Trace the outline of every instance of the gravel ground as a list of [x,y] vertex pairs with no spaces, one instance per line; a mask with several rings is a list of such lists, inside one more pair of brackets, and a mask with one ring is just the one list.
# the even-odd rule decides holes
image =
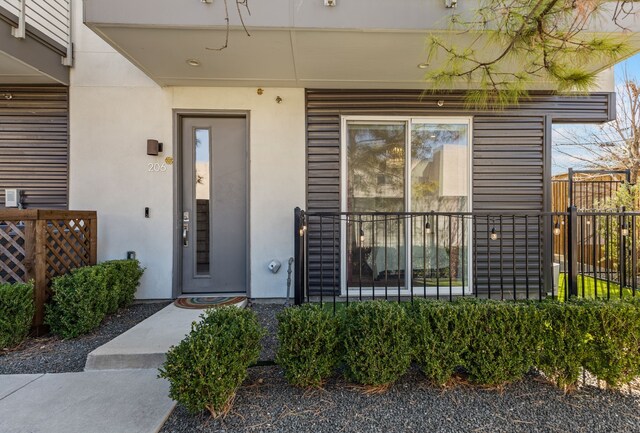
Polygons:
[[259,303],[253,302],[250,308],[257,314],[260,324],[266,329],[267,333],[262,342],[262,350],[259,361],[264,362],[274,361],[278,343],[276,338],[277,328],[277,322],[276,315],[285,308],[284,303],[273,304]]
[[92,333],[68,340],[63,340],[54,336],[27,339],[18,349],[8,352],[0,351],[0,374],[25,374],[48,373],[78,372],[83,371],[87,356],[91,351],[116,337],[166,306],[170,302],[137,303],[128,308],[121,310],[115,314],[106,318],[99,328]]
[[288,386],[277,366],[250,368],[249,377],[239,391],[232,410],[223,421],[214,420],[205,415],[191,416],[179,405],[163,427],[162,433],[203,432],[386,432],[503,432],[507,433],[530,432],[608,432],[640,432],[640,391],[615,392],[587,386],[566,397],[561,391],[533,376],[521,382],[507,386],[501,391],[468,386],[463,384],[444,390],[431,387],[425,383],[418,372],[412,371],[385,394],[366,395],[362,390],[335,379],[331,380],[322,391],[306,391]]

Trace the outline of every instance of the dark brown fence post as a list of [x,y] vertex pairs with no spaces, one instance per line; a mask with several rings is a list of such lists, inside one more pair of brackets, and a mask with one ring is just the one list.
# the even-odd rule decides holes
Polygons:
[[294,210],[294,305],[302,305],[304,298],[304,263],[305,259],[304,254],[304,236],[305,232],[304,217],[304,213],[298,206]]
[[24,261],[24,265],[26,270],[26,274],[24,278],[25,283],[31,280],[35,282],[36,273],[35,272],[36,235],[36,220],[30,219],[24,219],[24,248],[25,252]]
[[46,261],[47,255],[46,234],[47,220],[40,217],[39,211],[35,224],[35,261],[34,265],[35,271],[34,289],[35,309],[34,326],[38,329],[42,327],[44,323],[44,310],[47,290],[46,269],[47,265]]
[[89,219],[90,227],[90,238],[89,265],[93,265],[97,264],[97,248],[98,226],[97,213],[93,213],[95,214]]
[[567,299],[578,295],[578,263],[577,259],[578,249],[578,237],[577,233],[578,229],[577,207],[571,205],[568,209],[569,217],[568,215],[567,233],[568,237],[567,248],[567,263],[568,267],[567,272],[567,294],[565,295]]

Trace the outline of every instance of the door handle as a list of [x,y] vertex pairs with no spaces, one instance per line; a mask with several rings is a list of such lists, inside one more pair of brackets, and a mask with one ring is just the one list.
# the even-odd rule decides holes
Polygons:
[[186,247],[188,246],[188,224],[183,224],[183,230],[182,234],[183,240],[183,246]]

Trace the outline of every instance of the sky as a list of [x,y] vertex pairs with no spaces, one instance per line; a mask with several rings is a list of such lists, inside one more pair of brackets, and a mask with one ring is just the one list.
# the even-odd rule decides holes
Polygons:
[[[624,61],[617,64],[614,68],[615,78],[616,82],[620,82],[624,79],[625,69],[630,79],[631,77],[640,80],[640,53]],[[558,147],[554,146],[552,154],[552,170],[554,174],[566,173],[568,168],[571,167],[579,169],[585,167],[584,163],[578,161],[573,159],[569,156],[562,154],[558,151]],[[559,143],[563,140],[559,136],[560,131],[565,135],[583,132],[587,127],[589,131],[597,131],[597,127],[593,126],[584,127],[584,126],[555,125],[554,130],[553,139],[555,144]],[[578,147],[572,146],[562,146],[561,148],[565,153],[573,154],[584,155],[585,151]]]

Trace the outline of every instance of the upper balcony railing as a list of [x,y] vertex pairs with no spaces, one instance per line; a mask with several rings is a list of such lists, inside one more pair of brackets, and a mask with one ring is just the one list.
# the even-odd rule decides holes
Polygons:
[[14,37],[25,38],[29,27],[37,31],[43,35],[56,45],[61,46],[66,53],[67,59],[70,59],[72,38],[71,33],[71,0],[0,0],[0,6],[16,17],[18,26],[13,30]]

